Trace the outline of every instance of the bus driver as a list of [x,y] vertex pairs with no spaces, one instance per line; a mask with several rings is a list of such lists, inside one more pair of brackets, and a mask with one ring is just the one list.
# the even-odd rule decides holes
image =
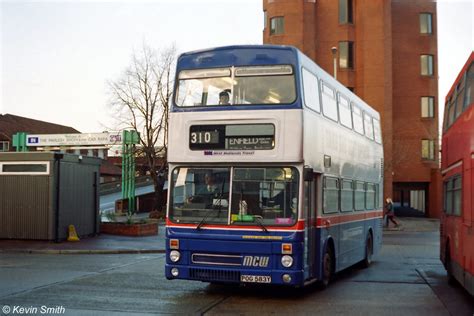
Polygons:
[[230,97],[228,91],[224,90],[219,94],[219,105],[230,105],[230,101],[229,103]]
[[208,207],[213,204],[213,199],[219,197],[220,193],[218,187],[215,182],[215,176],[211,173],[206,173],[204,177],[204,183],[197,191],[195,196],[191,196],[187,199],[188,203],[204,203]]

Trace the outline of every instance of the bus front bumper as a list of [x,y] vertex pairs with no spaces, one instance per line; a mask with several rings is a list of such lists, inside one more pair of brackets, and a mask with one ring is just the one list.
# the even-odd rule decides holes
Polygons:
[[166,264],[165,269],[166,278],[170,280],[173,279],[177,279],[196,280],[205,282],[228,283],[250,283],[271,284],[280,285],[301,286],[304,284],[304,278],[303,271],[293,270],[249,269],[236,269],[215,267],[203,266],[194,266]]

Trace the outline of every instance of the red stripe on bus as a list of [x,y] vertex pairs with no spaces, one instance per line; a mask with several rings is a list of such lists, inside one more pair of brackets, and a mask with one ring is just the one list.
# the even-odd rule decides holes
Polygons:
[[383,212],[381,209],[376,211],[368,212],[359,212],[348,214],[329,215],[322,217],[318,217],[316,220],[316,227],[325,227],[333,225],[347,223],[357,221],[372,219],[379,218],[383,218]]
[[[287,231],[304,230],[305,224],[305,220],[299,220],[295,225],[291,226],[274,226],[266,225],[265,227],[269,230],[283,230]],[[240,229],[245,230],[251,228],[258,228],[258,225],[247,226],[241,225],[234,225],[230,226],[226,225],[218,225],[209,223],[205,223],[204,228],[208,227],[226,229],[232,228],[233,229]],[[198,224],[180,223],[175,223],[170,220],[166,217],[166,226],[178,227],[189,228],[196,228]]]

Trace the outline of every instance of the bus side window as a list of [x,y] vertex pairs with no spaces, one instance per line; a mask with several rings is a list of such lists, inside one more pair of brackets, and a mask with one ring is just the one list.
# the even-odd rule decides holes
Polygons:
[[367,183],[366,186],[366,202],[365,202],[367,211],[368,210],[373,210],[375,207],[375,185],[371,183]]
[[452,96],[451,94],[451,98],[450,96],[448,103],[449,102],[448,127],[452,125],[454,121],[455,117],[455,98],[453,98],[454,93],[454,91]]
[[345,212],[349,212],[353,210],[354,209],[353,200],[354,202],[353,181],[349,180],[342,180],[341,193],[341,211]]
[[462,179],[460,176],[456,176],[452,181],[453,181],[452,190],[453,188],[453,215],[457,216],[461,216],[462,210],[461,206],[462,204]]
[[459,117],[462,113],[463,112],[463,108],[465,92],[464,86],[465,80],[465,76],[462,76],[462,78],[456,88],[456,104],[454,105],[456,109],[455,112],[455,119]]
[[466,88],[465,86],[466,92],[463,109],[464,108],[465,110],[470,104],[474,102],[474,63],[472,63],[469,68],[466,75]]
[[352,108],[353,120],[354,130],[359,133],[359,134],[364,135],[364,128],[362,116],[362,112],[360,108],[358,107],[353,103],[352,104]]
[[322,96],[322,102],[323,114],[327,117],[337,122],[338,120],[338,111],[336,97],[334,89],[322,81],[321,80]]
[[444,131],[445,129],[446,131],[449,126],[448,122],[449,114],[449,101],[446,101],[445,105],[444,114],[444,127],[443,125]]
[[323,187],[323,213],[334,213],[339,211],[339,179],[330,177],[325,177]]
[[306,106],[315,111],[320,113],[320,95],[319,90],[318,81],[317,77],[310,72],[304,68],[302,68],[303,82],[304,101]]
[[375,187],[375,207],[377,210],[380,206],[379,195],[379,184],[376,184]]
[[380,121],[374,118],[373,117],[374,137],[376,142],[380,144],[382,143],[381,136],[381,130]]
[[364,183],[359,181],[355,181],[354,192],[354,198],[355,204],[354,206],[356,211],[360,211],[365,209],[365,194]]
[[450,180],[443,182],[443,187],[444,207],[444,211],[446,214],[447,215],[451,215],[452,211],[452,194],[450,186],[451,185],[451,181]]
[[364,122],[365,132],[365,136],[372,140],[374,140],[374,135],[373,128],[372,117],[366,113],[364,111]]
[[351,129],[352,129],[352,118],[349,100],[339,93],[338,95],[339,107],[339,111],[341,124]]

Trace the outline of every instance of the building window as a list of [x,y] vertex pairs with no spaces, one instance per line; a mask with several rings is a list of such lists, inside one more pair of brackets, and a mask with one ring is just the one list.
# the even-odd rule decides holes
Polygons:
[[353,0],[339,0],[339,22],[340,24],[344,24],[353,23]]
[[284,32],[284,17],[272,17],[270,21],[270,35],[276,35],[283,34]]
[[0,152],[5,152],[9,151],[9,142],[7,141],[0,141]]
[[17,161],[14,162],[0,162],[0,174],[5,175],[20,175],[24,174],[31,175],[44,175],[49,174],[49,162],[43,162]]
[[421,97],[421,117],[424,118],[433,118],[434,116],[434,97]]
[[430,140],[424,139],[422,141],[422,159],[430,160],[434,160],[435,156],[434,154],[435,150],[435,147],[434,140]]
[[431,76],[434,74],[433,55],[422,55],[420,56],[421,66],[421,75],[427,76]]
[[339,67],[342,68],[346,68],[353,69],[353,59],[354,61],[353,54],[353,42],[345,41],[343,42],[339,42]]
[[420,33],[423,34],[432,34],[432,14],[430,13],[421,13],[420,16]]

